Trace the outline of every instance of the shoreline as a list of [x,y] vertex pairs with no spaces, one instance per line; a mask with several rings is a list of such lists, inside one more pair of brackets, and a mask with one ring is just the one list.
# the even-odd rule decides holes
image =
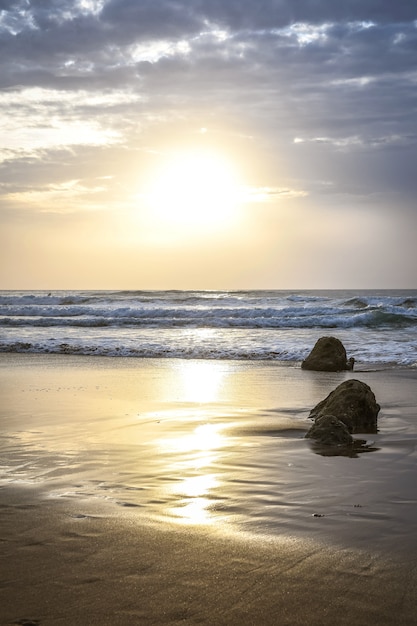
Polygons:
[[[90,353],[57,351],[41,352],[21,351],[17,350],[11,351],[2,350],[0,353],[0,359],[28,358],[37,359],[54,359],[63,359],[67,362],[80,359],[97,361],[101,360],[105,361],[130,362],[138,364],[145,362],[189,362],[193,361],[200,362],[210,362],[244,364],[254,364],[269,365],[277,367],[300,368],[303,359],[297,360],[288,360],[275,358],[248,358],[246,357],[236,358],[213,356],[196,357],[194,356],[177,356],[173,355],[161,356],[145,356],[133,354],[96,354]],[[378,371],[406,371],[417,372],[417,364],[401,364],[393,362],[361,362],[359,359],[355,361],[353,373],[362,373]],[[342,373],[343,369],[341,372],[321,372],[326,374],[337,373]]]
[[[415,474],[417,433],[415,428],[417,371],[407,368],[336,373],[307,372],[269,362],[215,362],[50,355],[1,355],[0,360],[3,477],[0,485],[1,547],[0,624],[12,624],[27,619],[42,626],[82,624],[222,624],[357,625],[411,626],[415,621],[417,578]],[[382,407],[374,452],[353,458],[314,455],[304,435],[308,427],[307,413],[327,392],[349,376],[369,383]]]

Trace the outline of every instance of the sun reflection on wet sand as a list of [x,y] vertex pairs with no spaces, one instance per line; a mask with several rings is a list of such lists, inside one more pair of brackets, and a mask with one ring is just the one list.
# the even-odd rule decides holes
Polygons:
[[210,423],[198,425],[191,434],[181,435],[163,440],[163,447],[171,452],[186,453],[196,452],[196,467],[202,467],[208,463],[204,462],[206,458],[210,459],[212,451],[222,446],[222,442],[223,438],[220,432],[222,425]]
[[[213,417],[213,412],[209,410],[211,405],[221,400],[221,392],[227,377],[230,373],[228,368],[219,368],[217,363],[198,361],[182,362],[176,370],[176,385],[178,396],[183,403],[195,405],[191,411],[189,407],[183,411],[176,409],[176,418],[180,417],[180,429],[172,436],[159,440],[159,452],[166,457],[166,474],[169,478],[169,483],[165,489],[167,500],[174,505],[169,507],[168,514],[181,523],[200,524],[210,524],[213,520],[209,508],[214,499],[213,490],[220,487],[218,476],[212,471],[214,464],[218,463],[221,453],[221,449],[229,445],[228,439],[222,431],[227,424],[211,423],[206,421]],[[167,413],[165,417],[173,417]],[[185,423],[187,427],[184,433]]]
[[215,474],[208,474],[185,478],[174,490],[176,494],[180,496],[179,504],[170,509],[170,513],[179,521],[183,523],[198,524],[210,524],[213,520],[209,508],[211,501],[210,494],[213,489],[219,486],[217,478]]
[[169,499],[174,499],[174,506],[169,508],[169,514],[182,523],[201,524],[207,524],[213,521],[209,508],[215,498],[213,494],[213,489],[218,489],[221,485],[216,474],[211,471],[214,464],[218,462],[221,455],[221,449],[228,445],[228,438],[221,432],[225,425],[220,424],[201,424],[196,426],[192,433],[159,441],[162,452],[173,457],[166,470],[171,480],[170,485],[166,488],[169,492]]
[[205,361],[191,361],[182,363],[179,372],[179,379],[178,381],[183,400],[187,402],[205,403],[218,401],[221,389],[226,373],[223,369],[219,369],[217,363],[213,363]]

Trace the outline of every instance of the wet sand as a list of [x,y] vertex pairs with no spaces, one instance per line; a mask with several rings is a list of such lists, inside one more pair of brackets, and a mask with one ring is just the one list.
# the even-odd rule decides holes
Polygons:
[[[79,624],[321,624],[416,624],[417,554],[415,540],[417,491],[415,487],[417,429],[416,388],[417,372],[409,370],[359,371],[337,374],[303,372],[297,368],[268,363],[153,361],[54,356],[1,355],[1,474],[0,506],[1,544],[0,623]],[[372,436],[372,451],[354,458],[316,455],[305,438],[309,410],[347,376],[369,383],[381,405],[378,434]]]

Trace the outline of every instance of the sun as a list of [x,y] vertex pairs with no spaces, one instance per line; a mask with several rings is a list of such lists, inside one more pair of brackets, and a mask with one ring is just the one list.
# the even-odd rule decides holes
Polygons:
[[228,228],[236,218],[242,193],[242,187],[237,170],[232,162],[217,153],[192,151],[177,153],[168,157],[151,176],[145,194],[146,202],[153,221],[159,226],[165,226],[172,229],[180,229],[184,232],[209,231]]

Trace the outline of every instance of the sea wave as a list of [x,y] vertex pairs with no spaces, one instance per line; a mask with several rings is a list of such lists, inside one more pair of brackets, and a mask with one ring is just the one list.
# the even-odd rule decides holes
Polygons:
[[172,291],[134,291],[0,292],[0,351],[122,356],[194,358],[266,359],[299,360],[305,358],[306,352],[321,335],[330,334],[347,339],[347,347],[357,345],[359,354],[368,362],[391,362],[410,365],[416,362],[417,291],[368,292],[330,291],[319,292],[257,291]]
[[167,307],[141,308],[126,307],[109,310],[104,308],[92,308],[84,306],[46,307],[42,311],[37,307],[25,306],[16,308],[8,306],[0,317],[0,327],[19,327],[27,326],[38,327],[90,327],[105,326],[117,328],[130,327],[155,328],[197,328],[267,328],[271,329],[292,328],[319,328],[380,327],[399,328],[417,325],[417,312],[409,309],[397,310],[366,309],[343,311],[339,308],[307,309],[285,308],[281,309],[267,308],[247,308],[243,307],[227,308],[196,307],[178,308]]
[[[91,337],[82,342],[73,338],[66,340],[45,338],[45,340],[0,342],[0,352],[38,354],[48,354],[82,356],[126,357],[162,359],[168,358],[189,359],[203,359],[288,362],[286,363],[299,364],[307,355],[313,343],[306,340],[304,344],[277,342],[276,346],[268,342],[261,342],[257,345],[241,343],[225,344],[207,341],[172,341],[138,341],[95,341]],[[349,354],[355,356],[356,368],[369,365],[417,367],[416,346],[408,346],[408,350],[404,350],[394,341],[387,341],[385,352],[374,345],[353,348],[355,344],[348,344]]]

